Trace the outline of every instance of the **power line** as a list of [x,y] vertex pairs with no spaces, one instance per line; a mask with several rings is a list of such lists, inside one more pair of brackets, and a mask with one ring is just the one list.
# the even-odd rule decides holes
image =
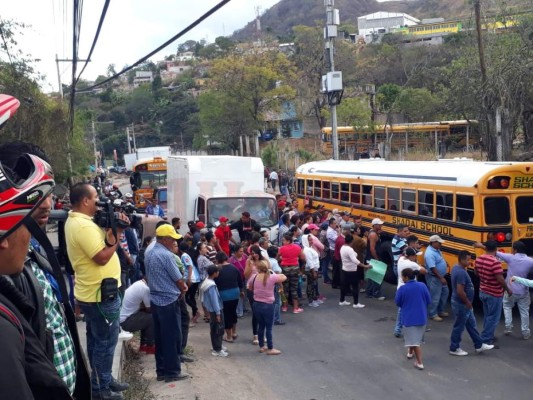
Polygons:
[[85,92],[90,91],[97,87],[101,86],[115,79],[134,68],[148,59],[152,56],[160,51],[166,47],[179,38],[187,33],[221,8],[232,0],[223,0],[210,10],[177,34],[168,40],[160,46],[130,66],[126,67],[121,71],[101,82],[77,92]]
[[74,86],[77,84],[80,78],[88,64],[90,60],[99,37],[100,32],[107,12],[108,7],[110,3],[110,0],[106,0],[100,18],[96,33],[88,55],[87,59],[74,84]]

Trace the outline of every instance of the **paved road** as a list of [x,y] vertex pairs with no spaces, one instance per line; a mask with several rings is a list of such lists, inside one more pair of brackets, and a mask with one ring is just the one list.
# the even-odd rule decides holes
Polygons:
[[[523,341],[517,331],[516,336],[504,337],[502,325],[497,331],[501,348],[481,355],[474,355],[473,345],[466,334],[462,348],[471,353],[468,357],[456,357],[448,354],[449,338],[452,322],[450,318],[441,323],[431,323],[432,330],[426,334],[426,343],[423,348],[425,371],[414,370],[412,361],[406,359],[402,339],[395,338],[392,334],[396,313],[396,309],[391,300],[380,302],[363,298],[366,308],[359,310],[348,307],[338,307],[338,291],[328,288],[323,291],[329,298],[319,309],[308,309],[301,315],[284,314],[287,325],[275,328],[274,335],[275,346],[284,352],[280,357],[270,357],[257,354],[247,340],[251,333],[249,317],[240,320],[240,337],[237,343],[228,345],[231,355],[224,369],[231,372],[232,365],[258,372],[263,382],[270,383],[274,398],[302,400],[341,399],[452,399],[531,399],[533,390],[532,376],[533,341]],[[386,292],[392,296],[393,290],[389,285]]]

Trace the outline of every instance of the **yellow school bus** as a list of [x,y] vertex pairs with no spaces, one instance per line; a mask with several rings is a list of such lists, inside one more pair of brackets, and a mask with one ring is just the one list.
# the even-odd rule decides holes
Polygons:
[[[431,235],[438,234],[446,241],[441,248],[450,269],[457,261],[457,255],[460,250],[467,250],[474,253],[473,244],[491,239],[498,241],[501,251],[510,252],[513,241],[520,240],[527,246],[528,254],[533,256],[533,162],[482,162],[463,159],[453,160],[423,161],[392,161],[376,160],[342,161],[329,160],[308,163],[299,167],[296,172],[298,197],[307,199],[313,208],[323,204],[326,209],[350,210],[353,206],[353,214],[361,214],[364,226],[369,227],[372,219],[379,218],[384,221],[383,232],[394,235],[398,224],[406,224],[422,243],[426,243]],[[381,250],[384,261],[392,267],[390,244]],[[391,270],[385,280],[393,280]]]
[[[150,159],[143,159],[134,164],[133,171],[130,181],[134,193],[135,205],[136,207],[141,210],[145,209],[148,204],[147,202],[152,200],[155,195],[162,203],[164,199],[160,199],[160,193],[166,195],[167,175],[167,159],[160,157],[155,157]],[[166,196],[164,200],[166,203]]]

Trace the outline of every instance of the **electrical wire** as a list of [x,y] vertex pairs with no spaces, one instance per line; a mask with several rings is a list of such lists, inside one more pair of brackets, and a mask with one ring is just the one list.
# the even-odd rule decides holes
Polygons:
[[84,92],[88,92],[113,80],[124,74],[150,58],[152,56],[160,51],[187,33],[202,22],[220,9],[232,0],[223,0],[207,12],[184,29],[151,52],[131,65],[125,68],[121,71],[99,83],[79,91],[76,91],[79,93]]
[[77,84],[80,78],[88,64],[90,60],[97,42],[99,37],[102,26],[106,16],[107,10],[109,6],[110,2],[110,0],[106,0],[102,11],[96,32],[95,36],[88,55],[84,65],[77,78],[74,84],[74,86]]

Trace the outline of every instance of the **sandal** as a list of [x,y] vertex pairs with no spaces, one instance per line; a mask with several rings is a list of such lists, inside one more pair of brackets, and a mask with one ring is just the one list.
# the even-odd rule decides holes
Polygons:
[[209,323],[210,321],[210,319],[206,317],[203,318],[204,322]]
[[234,341],[230,339],[224,338],[223,337],[223,341],[230,343],[233,343]]
[[253,345],[259,345],[259,341],[257,336],[254,336],[252,342]]
[[238,338],[238,334],[234,334],[232,337],[233,340],[236,340]]
[[408,352],[407,351],[407,355],[406,355],[408,359],[412,359],[414,357],[414,353]]

